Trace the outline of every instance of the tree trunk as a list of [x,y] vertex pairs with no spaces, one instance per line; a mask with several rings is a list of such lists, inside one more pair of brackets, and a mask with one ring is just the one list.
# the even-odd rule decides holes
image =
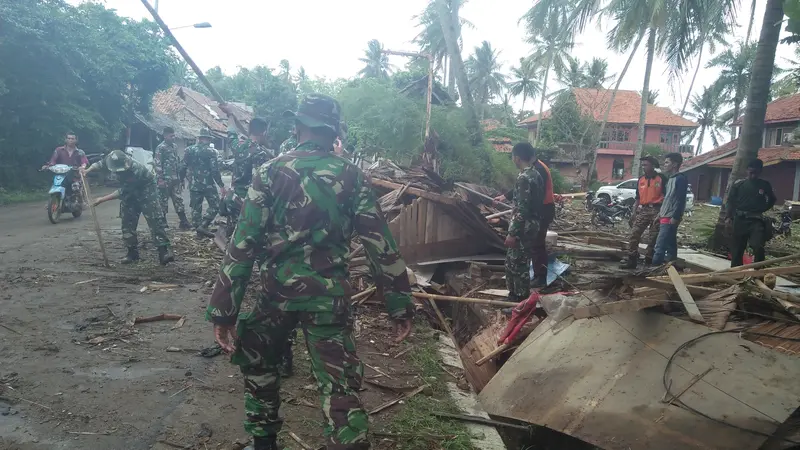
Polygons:
[[626,63],[616,82],[614,89],[611,94],[609,101],[604,113],[603,120],[600,126],[595,140],[596,144],[592,153],[587,175],[587,183],[586,188],[588,189],[591,184],[594,172],[596,169],[596,163],[597,151],[605,128],[617,93],[622,81],[643,38],[644,34],[644,28],[640,32],[638,37],[634,44]]
[[458,37],[454,28],[456,24],[452,23],[451,16],[446,0],[435,0],[438,14],[451,61],[451,71],[455,72],[458,89],[462,104],[467,113],[468,125],[471,136],[471,142],[475,145],[479,144],[482,140],[480,125],[471,93],[469,89],[469,83],[461,56],[458,44]]
[[540,134],[543,123],[542,124],[543,116],[543,107],[546,96],[547,88],[547,83],[554,56],[554,51],[551,45],[551,52],[548,59],[548,63],[545,71],[543,80],[540,104],[540,110],[538,114],[537,126],[535,140],[533,144],[535,147],[538,143]]
[[752,0],[751,6],[750,15],[748,26],[746,34],[745,45],[749,44],[753,25],[754,23],[756,7],[756,0]]
[[701,125],[699,136],[697,148],[695,154],[697,156],[701,155],[701,150],[702,144],[706,130],[706,125]]
[[701,45],[699,53],[696,67],[688,90],[686,96],[680,115],[684,116],[690,97],[701,63],[702,58],[703,54],[703,50],[705,45]]
[[450,87],[448,83],[448,58],[445,54],[442,59],[442,82],[448,90],[448,95],[449,93]]
[[[739,100],[740,96],[739,87],[737,87],[734,98],[734,105],[733,116],[732,123],[739,119],[740,111],[741,100]],[[731,127],[731,140],[736,139],[737,135],[737,126],[732,124]]]
[[[774,65],[776,51],[779,39],[781,22],[783,18],[783,0],[768,0],[766,7],[758,44],[754,60],[743,121],[741,136],[726,191],[726,200],[730,188],[736,180],[744,178],[747,164],[758,157],[758,151],[762,144],[762,138],[766,111]],[[724,205],[720,211],[720,215],[709,245],[713,249],[721,249],[725,237],[725,226],[724,221],[726,213]]]
[[650,26],[647,47],[647,59],[645,75],[642,91],[642,98],[638,130],[637,143],[633,160],[631,173],[633,177],[638,177],[641,163],[640,158],[642,157],[645,138],[645,133],[646,129],[645,125],[647,108],[648,103],[647,98],[649,91],[649,85],[655,51],[655,46],[656,30],[654,26]]
[[522,118],[524,113],[524,108],[526,100],[527,94],[526,90],[524,88],[523,91],[523,98],[522,102],[519,116]]
[[454,63],[452,58],[448,58],[449,69],[448,72],[448,94],[455,100],[456,85],[455,72],[453,69]]

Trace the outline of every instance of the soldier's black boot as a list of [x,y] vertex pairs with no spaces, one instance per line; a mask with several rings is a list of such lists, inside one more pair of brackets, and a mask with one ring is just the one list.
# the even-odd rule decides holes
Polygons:
[[210,226],[210,222],[204,222],[202,225],[196,228],[197,236],[200,237],[215,238],[214,234],[207,228]]
[[277,442],[277,438],[273,436],[274,437],[254,437],[252,446],[248,446],[243,450],[279,450]]
[[628,270],[636,269],[638,262],[638,258],[636,257],[630,257],[625,261],[624,261],[620,264],[620,268],[623,269],[630,269]]
[[281,377],[286,378],[293,376],[293,353],[291,347],[289,347],[284,354],[282,362],[279,369]]
[[180,220],[179,227],[180,230],[191,230],[192,226],[188,220],[186,216],[185,212],[180,212],[179,214],[178,212],[179,220]]
[[174,254],[171,247],[164,246],[160,246],[158,249],[158,253],[159,261],[161,265],[166,265],[171,262],[174,262]]
[[139,261],[140,258],[138,250],[136,247],[129,247],[126,256],[120,260],[120,264],[133,264]]

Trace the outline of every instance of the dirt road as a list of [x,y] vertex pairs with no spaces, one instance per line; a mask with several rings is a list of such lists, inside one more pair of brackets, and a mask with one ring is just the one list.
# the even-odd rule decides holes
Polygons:
[[[139,230],[143,261],[135,266],[119,266],[113,262],[125,255],[121,240],[118,202],[110,202],[96,208],[113,267],[104,268],[89,213],[78,219],[66,218],[56,226],[49,223],[42,203],[0,207],[0,408],[0,449],[106,449],[237,448],[236,441],[244,442],[241,375],[223,356],[208,358],[198,356],[196,351],[214,345],[210,325],[202,319],[214,272],[221,256],[210,241],[197,241],[193,233],[177,231],[177,218],[170,212],[170,234],[179,260],[165,268],[158,266],[146,223],[142,219]],[[285,430],[293,430],[311,445],[319,447],[322,424],[314,382],[307,369],[307,357],[302,346],[296,345],[296,375],[283,384]],[[402,359],[381,360],[368,354],[396,353],[399,348],[390,342],[388,324],[383,320],[370,320],[362,327],[359,351],[368,363],[394,375],[392,384],[420,384]],[[178,329],[174,320],[131,325],[133,317],[153,316],[163,313],[185,316],[185,323]],[[361,396],[369,409],[396,397],[396,393],[371,389]],[[160,289],[155,282],[178,284],[178,288]],[[301,448],[286,437],[287,448]],[[380,421],[394,413],[390,411],[373,420]],[[182,352],[167,352],[170,347],[186,350]]]

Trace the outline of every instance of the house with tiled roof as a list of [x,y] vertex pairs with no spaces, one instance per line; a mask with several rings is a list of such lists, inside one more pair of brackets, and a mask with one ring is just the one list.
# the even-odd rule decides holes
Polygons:
[[[800,93],[777,99],[767,105],[761,147],[757,155],[764,163],[763,177],[771,182],[779,202],[787,200],[800,201],[800,147],[794,147],[787,139],[791,133],[800,123]],[[709,201],[714,197],[723,198],[727,189],[729,178],[740,140],[736,139],[721,146],[686,161],[681,170],[688,177],[697,201]],[[734,122],[734,126],[742,127],[742,117]]]
[[[227,132],[228,126],[226,114],[219,109],[218,103],[205,95],[187,87],[175,85],[166,90],[157,92],[153,97],[150,113],[145,115],[141,114],[136,115],[137,123],[131,125],[128,142],[129,146],[140,147],[152,151],[160,142],[159,137],[164,127],[168,126],[175,129],[178,140],[178,146],[181,153],[186,146],[194,141],[201,128],[209,128],[214,136],[214,143],[216,148],[225,151],[227,144]],[[244,124],[248,124],[253,117],[252,109],[242,104],[230,103],[231,112]]]
[[[638,138],[638,126],[642,99],[637,91],[618,90],[610,110],[608,120],[597,152],[596,167],[598,182],[612,182],[630,177],[634,153]],[[681,137],[686,132],[699,126],[697,124],[674,113],[668,108],[650,104],[647,108],[645,124],[645,144],[657,145],[665,152],[691,152],[691,146],[681,145]],[[602,121],[613,90],[573,88],[572,91],[583,114],[591,116],[598,122]],[[576,169],[574,161],[552,161],[553,166],[561,168],[562,173],[583,172],[580,176],[585,177],[588,169],[588,162]],[[537,114],[520,122],[518,126],[527,128],[531,143],[535,137],[539,118]],[[550,118],[550,110],[543,112],[543,119]],[[558,167],[561,163],[570,167]]]

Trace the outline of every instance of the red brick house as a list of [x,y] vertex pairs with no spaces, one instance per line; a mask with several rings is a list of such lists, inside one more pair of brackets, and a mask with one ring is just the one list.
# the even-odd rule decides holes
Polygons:
[[[785,139],[800,123],[800,93],[778,99],[768,104],[763,135],[762,147],[758,154],[764,165],[763,177],[771,182],[779,203],[788,200],[800,201],[800,147],[792,147]],[[696,201],[707,202],[713,197],[724,197],[728,184],[728,180],[738,146],[739,139],[735,139],[711,151],[693,158],[685,162],[681,171],[686,174],[694,192]],[[733,124],[741,126],[741,118]]]
[[[598,181],[607,183],[630,178],[634,152],[638,138],[638,127],[641,103],[641,96],[635,91],[619,90],[615,97],[597,154],[596,168]],[[645,126],[645,144],[657,145],[665,152],[691,152],[691,146],[681,145],[681,137],[686,132],[699,126],[695,123],[671,112],[668,108],[650,104],[647,108]],[[612,90],[573,88],[572,90],[583,113],[589,115],[599,122],[603,120],[605,110],[611,98]],[[560,169],[562,173],[573,173],[579,170],[584,178],[589,164],[573,157],[552,160],[552,165]],[[527,128],[530,142],[534,141],[538,124],[538,114],[521,121],[517,126]],[[543,118],[549,118],[550,110],[543,112]]]

